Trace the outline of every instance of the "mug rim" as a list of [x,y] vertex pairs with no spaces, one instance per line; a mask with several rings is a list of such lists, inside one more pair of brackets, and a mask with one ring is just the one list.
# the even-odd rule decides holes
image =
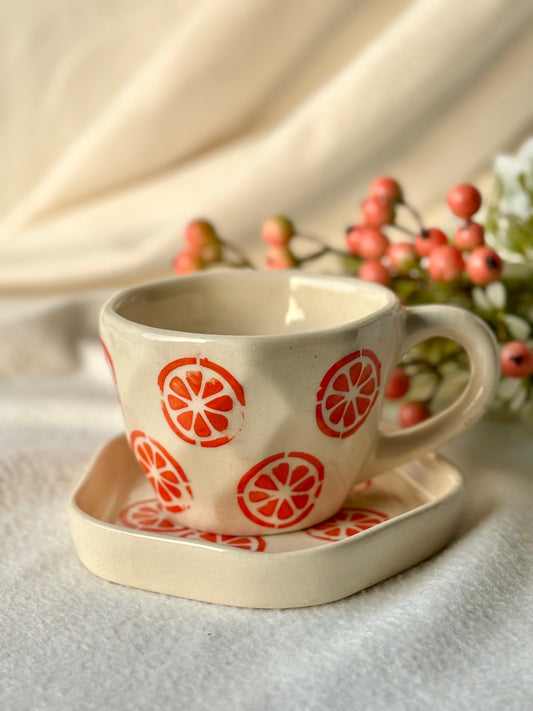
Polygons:
[[[245,268],[230,268],[213,271],[208,271],[147,282],[122,289],[110,297],[104,304],[101,310],[101,323],[110,320],[118,325],[145,335],[151,335],[162,340],[186,339],[196,341],[224,341],[233,340],[241,342],[273,341],[287,339],[292,341],[298,339],[315,338],[319,335],[333,335],[370,323],[396,307],[401,308],[396,295],[389,289],[381,285],[349,276],[323,274],[292,269],[276,271],[256,270]],[[295,280],[302,282],[322,283],[325,285],[329,282],[342,283],[354,290],[362,288],[368,292],[376,294],[384,299],[383,305],[365,316],[347,321],[339,325],[289,333],[263,334],[242,334],[199,332],[154,327],[126,317],[118,313],[118,308],[127,298],[140,293],[168,288],[187,282],[218,279],[232,279],[244,275],[257,274],[266,279],[288,282]]]

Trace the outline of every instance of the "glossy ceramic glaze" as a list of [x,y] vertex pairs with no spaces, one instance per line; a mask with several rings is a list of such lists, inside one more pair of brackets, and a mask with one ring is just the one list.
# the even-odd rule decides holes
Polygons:
[[[101,334],[117,383],[129,442],[169,517],[182,526],[229,535],[256,535],[282,533],[315,525],[339,511],[352,485],[362,476],[374,475],[433,448],[481,416],[492,395],[497,373],[497,352],[488,328],[470,313],[442,306],[402,309],[390,290],[350,278],[311,275],[298,272],[257,272],[238,270],[200,274],[127,290],[111,299],[102,311]],[[388,375],[403,353],[417,341],[435,335],[450,335],[465,346],[472,361],[472,376],[467,390],[453,408],[408,432],[385,437],[378,432],[383,394]]]
[[414,565],[442,548],[454,533],[461,507],[462,479],[458,471],[440,456],[428,455],[356,486],[344,502],[340,512],[330,520],[304,530],[272,536],[226,536],[184,527],[169,518],[155,500],[153,491],[132,455],[125,438],[121,435],[105,445],[86,472],[69,505],[69,520],[75,546],[82,562],[95,574],[113,582],[157,592],[228,605],[274,608],[314,605],[342,598]]

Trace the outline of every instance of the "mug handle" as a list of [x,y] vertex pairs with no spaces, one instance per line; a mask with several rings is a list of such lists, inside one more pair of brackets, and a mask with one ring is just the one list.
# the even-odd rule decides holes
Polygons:
[[480,318],[462,308],[440,305],[430,305],[405,308],[406,317],[400,357],[418,342],[437,336],[450,338],[460,344],[466,351],[470,362],[470,378],[465,390],[455,402],[442,412],[413,427],[390,434],[379,433],[377,443],[364,467],[365,475],[370,478],[440,446],[457,434],[473,425],[487,410],[495,391],[499,376],[499,352],[494,336],[488,327]]

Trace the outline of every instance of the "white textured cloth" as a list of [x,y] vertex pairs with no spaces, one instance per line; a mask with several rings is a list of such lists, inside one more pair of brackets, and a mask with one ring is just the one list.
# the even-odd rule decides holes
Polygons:
[[[467,477],[466,500],[459,535],[442,553],[411,570],[346,600],[309,609],[278,611],[244,610],[199,603],[117,586],[91,575],[77,559],[67,526],[66,501],[97,448],[122,429],[118,404],[97,339],[97,314],[104,297],[118,284],[170,274],[169,263],[180,246],[183,223],[200,214],[214,219],[227,237],[254,250],[260,221],[274,211],[289,211],[306,229],[340,240],[344,225],[357,219],[356,206],[370,178],[381,171],[398,175],[416,202],[438,215],[444,193],[453,183],[486,173],[495,152],[517,145],[532,127],[533,4],[527,0],[378,0],[94,0],[0,3],[0,401],[0,709],[10,711],[160,708],[197,711],[324,711],[418,709],[529,709],[533,695],[533,525],[531,516],[533,443],[531,433],[516,425],[485,422],[444,449]],[[68,292],[62,295],[35,298],[35,292]]]

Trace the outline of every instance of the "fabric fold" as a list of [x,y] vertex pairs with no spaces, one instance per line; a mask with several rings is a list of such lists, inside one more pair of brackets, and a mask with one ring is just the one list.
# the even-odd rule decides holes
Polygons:
[[311,231],[324,231],[328,238],[357,216],[357,203],[374,173],[394,171],[420,206],[431,209],[453,182],[474,179],[488,170],[495,153],[522,139],[532,125],[533,107],[526,68],[533,62],[533,6],[526,2],[514,3],[512,11],[504,0],[464,4],[460,0],[359,2],[281,2],[232,0],[228,3],[204,2],[193,5],[178,26],[170,28],[165,42],[148,55],[146,60],[42,181],[0,224],[0,291],[66,290],[170,275],[172,257],[180,248],[183,225],[200,214],[216,221],[224,235],[255,253],[260,249],[256,237],[261,220],[273,212],[287,211]]

